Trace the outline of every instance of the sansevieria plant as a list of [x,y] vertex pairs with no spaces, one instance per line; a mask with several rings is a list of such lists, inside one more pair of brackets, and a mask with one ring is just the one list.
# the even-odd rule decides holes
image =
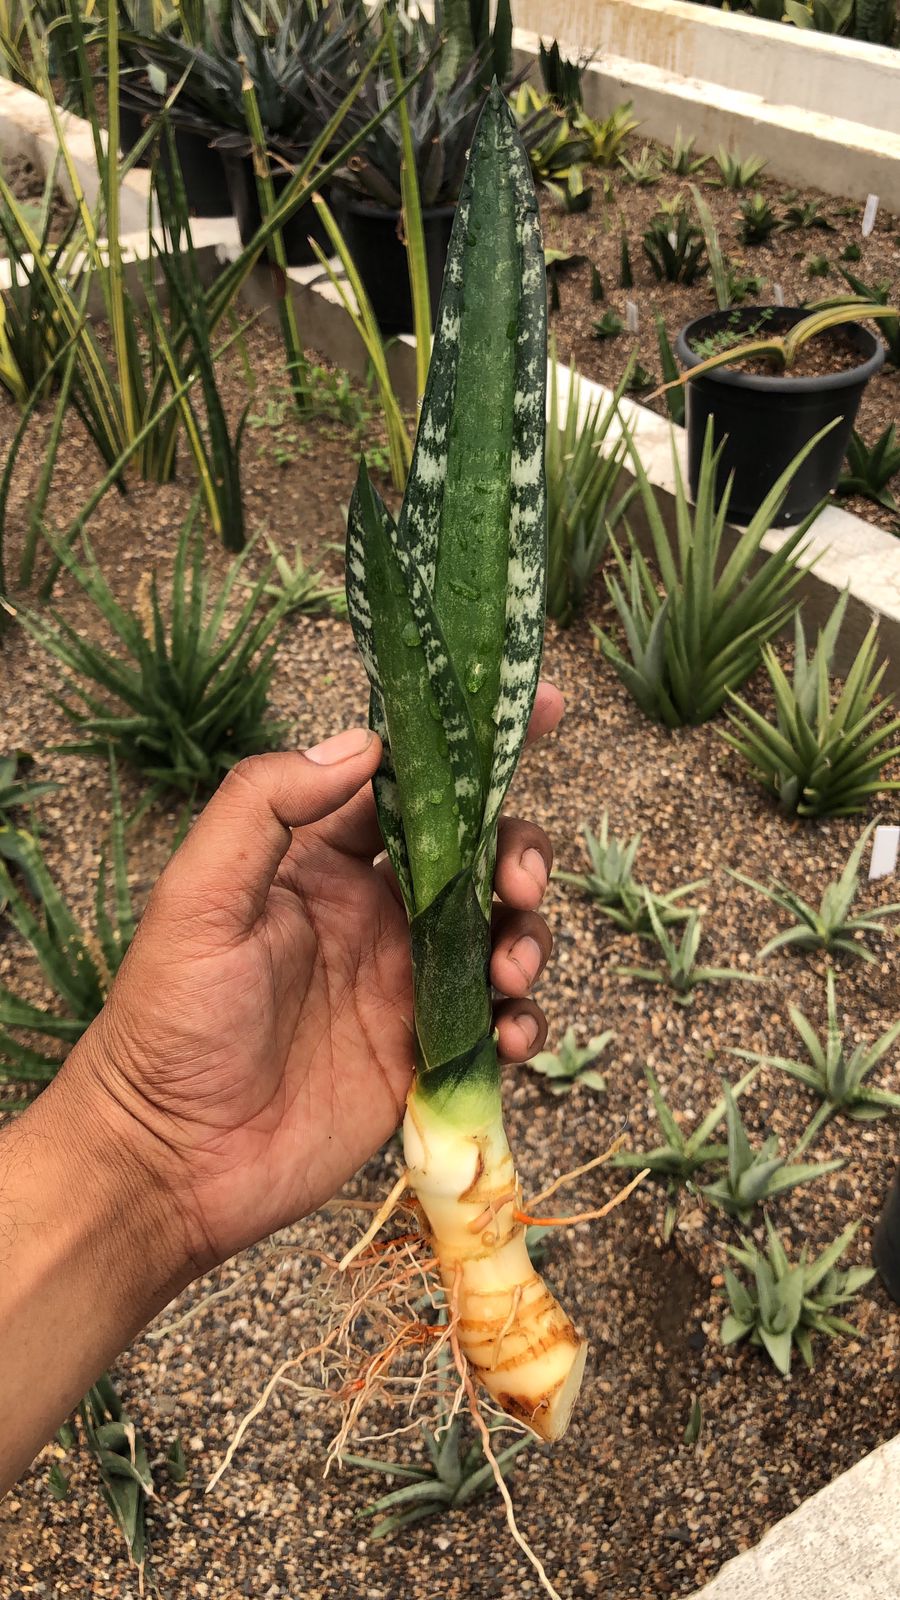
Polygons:
[[396,524],[361,467],[349,514],[347,570],[349,617],[372,685],[371,720],[385,744],[375,789],[384,839],[409,914],[414,980],[417,1071],[407,1102],[403,1140],[409,1180],[424,1214],[462,1349],[472,1370],[500,1405],[547,1441],[562,1435],[579,1388],[587,1346],[529,1262],[517,1174],[504,1131],[488,972],[493,867],[498,816],[522,747],[538,679],[544,615],[546,514],[544,472],[546,317],[544,260],[529,162],[501,93],[492,89],[477,127],[453,227],[431,363],[403,505]]

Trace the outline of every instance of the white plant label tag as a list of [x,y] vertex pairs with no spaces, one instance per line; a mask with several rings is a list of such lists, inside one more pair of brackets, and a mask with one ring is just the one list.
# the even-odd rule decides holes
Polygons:
[[879,206],[879,196],[870,193],[867,197],[863,213],[861,228],[862,237],[866,238],[870,236],[874,228]]
[[784,306],[784,293],[783,288],[780,283],[773,284],[773,297],[774,301],[777,306]]
[[868,876],[870,881],[892,875],[896,871],[900,852],[900,826],[892,825],[881,825],[875,828]]
[[629,333],[636,334],[639,329],[639,316],[637,304],[631,300],[626,300],[625,306],[626,312],[626,326]]

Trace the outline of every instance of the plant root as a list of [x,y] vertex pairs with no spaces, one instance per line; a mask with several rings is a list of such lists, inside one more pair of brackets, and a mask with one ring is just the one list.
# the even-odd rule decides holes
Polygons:
[[507,1524],[513,1539],[537,1573],[541,1585],[551,1600],[561,1600],[559,1593],[549,1578],[540,1558],[518,1528],[511,1494],[492,1448],[490,1430],[483,1417],[475,1387],[470,1374],[468,1361],[460,1346],[458,1334],[459,1315],[458,1296],[461,1283],[461,1271],[458,1267],[451,1299],[451,1318],[448,1329],[454,1361],[471,1415],[480,1435],[485,1456],[491,1468],[496,1485],[504,1503]]
[[[325,1475],[351,1451],[430,1428],[437,1433],[449,1427],[464,1405],[470,1412],[503,1503],[511,1537],[531,1565],[550,1600],[561,1600],[539,1557],[518,1526],[511,1494],[491,1444],[497,1423],[518,1432],[535,1431],[515,1421],[486,1393],[475,1387],[477,1374],[460,1343],[462,1268],[458,1263],[451,1283],[443,1280],[425,1218],[404,1173],[382,1203],[339,1202],[328,1210],[356,1209],[373,1212],[372,1221],[352,1248],[342,1255],[290,1245],[273,1247],[229,1285],[208,1295],[178,1320],[154,1334],[160,1339],[235,1290],[274,1258],[290,1253],[318,1259],[321,1269],[304,1295],[304,1309],[322,1332],[320,1338],[280,1363],[239,1423],[206,1489],[212,1492],[232,1463],[250,1428],[281,1389],[289,1390],[306,1402],[326,1402],[339,1410],[339,1421],[326,1453]],[[609,1160],[625,1142],[622,1135],[599,1156],[556,1179],[524,1210],[512,1192],[500,1194],[483,1206],[475,1220],[477,1233],[491,1224],[499,1207],[516,1207],[516,1222],[568,1227],[605,1216],[625,1201],[647,1174],[642,1171],[600,1208],[559,1218],[540,1216],[538,1209],[560,1189]],[[515,1289],[493,1348],[495,1358],[520,1312]],[[297,1368],[315,1362],[319,1371],[307,1382],[298,1381]],[[376,1237],[393,1216],[396,1229],[391,1237]],[[380,1412],[374,1427],[366,1424],[372,1411]]]

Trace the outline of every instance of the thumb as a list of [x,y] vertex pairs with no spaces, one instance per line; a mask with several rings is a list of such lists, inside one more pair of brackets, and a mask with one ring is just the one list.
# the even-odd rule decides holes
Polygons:
[[345,804],[375,774],[381,755],[381,740],[368,728],[354,728],[341,732],[302,753],[273,753],[244,759],[229,772],[165,870],[153,897],[181,920],[214,917],[217,934],[225,928],[232,936],[249,931],[262,913],[278,867],[292,842],[291,830],[322,819]]

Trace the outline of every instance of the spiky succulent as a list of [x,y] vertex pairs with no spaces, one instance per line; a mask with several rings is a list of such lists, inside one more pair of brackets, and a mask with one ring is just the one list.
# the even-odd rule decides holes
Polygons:
[[[241,87],[245,71],[252,81],[268,146],[290,160],[307,151],[342,101],[363,65],[368,24],[365,9],[348,0],[313,0],[307,5],[289,7],[274,29],[255,26],[241,0],[226,0],[200,43],[187,40],[176,24],[163,31],[130,30],[122,35],[123,47],[163,76],[168,94],[181,84],[171,115],[181,125],[215,135],[218,145],[251,152]],[[143,90],[129,78],[128,94],[140,109],[158,112],[161,102],[152,90]],[[355,107],[350,118],[358,126],[360,107]]]
[[[400,60],[404,81],[411,79],[431,56],[435,57],[413,83],[405,98],[421,205],[428,208],[456,202],[463,179],[467,155],[484,98],[481,85],[483,61],[480,51],[461,64],[449,80],[441,72],[441,55],[433,56],[441,38],[437,25],[419,16],[406,36]],[[404,159],[403,131],[399,112],[395,109],[369,134],[339,174],[342,187],[386,207],[399,210],[402,202],[401,171]],[[397,91],[392,65],[378,63],[369,75],[357,101],[367,120],[377,114]]]
[[707,165],[710,159],[709,155],[699,156],[694,154],[696,142],[694,137],[684,138],[680,124],[676,129],[675,138],[671,151],[663,151],[661,159],[667,170],[678,176],[687,177],[695,176]]
[[[565,407],[559,405],[559,371],[553,359],[550,376],[550,404],[545,451],[548,503],[548,546],[547,611],[562,627],[569,627],[581,608],[591,581],[607,547],[610,530],[616,526],[630,502],[634,490],[625,488],[616,496],[626,444],[624,432],[615,438],[623,387],[619,385],[608,405],[600,398],[583,407],[581,382],[572,368],[567,377]],[[614,442],[607,448],[612,433]]]
[[864,916],[851,916],[851,907],[859,889],[859,871],[864,851],[876,826],[873,821],[863,832],[853,849],[840,878],[827,885],[818,909],[803,900],[801,896],[777,879],[767,886],[739,872],[727,869],[736,880],[755,890],[788,912],[794,920],[794,925],[773,937],[760,949],[758,959],[764,959],[776,950],[789,944],[803,949],[822,949],[855,955],[871,963],[877,959],[855,935],[881,931],[879,924],[886,917],[900,913],[900,903],[874,908]]
[[757,192],[742,201],[739,208],[741,220],[739,230],[740,239],[745,245],[752,246],[765,244],[772,235],[783,227],[771,205],[762,194]]
[[891,744],[900,729],[900,717],[878,723],[893,697],[878,697],[886,663],[876,668],[877,624],[871,626],[842,685],[834,696],[829,675],[848,601],[845,590],[820,634],[814,650],[809,656],[801,615],[796,614],[793,672],[790,680],[771,647],[764,649],[763,658],[775,698],[774,724],[736,695],[730,696],[738,712],[727,713],[734,732],[719,735],[744,758],[785,811],[804,817],[852,814],[863,809],[874,794],[900,789],[900,781],[884,779],[884,767],[900,753],[900,744]]
[[[727,1102],[723,1095],[690,1133],[686,1135],[677,1114],[672,1111],[652,1070],[644,1067],[657,1117],[667,1143],[647,1150],[618,1152],[613,1159],[613,1165],[630,1170],[650,1169],[651,1174],[666,1185],[667,1199],[663,1230],[663,1239],[670,1239],[676,1222],[680,1192],[684,1187],[694,1193],[693,1178],[702,1167],[727,1159],[727,1145],[710,1141],[726,1114]],[[757,1069],[753,1067],[730,1091],[735,1098],[739,1097],[756,1077]]]
[[876,1120],[900,1110],[900,1094],[864,1082],[876,1065],[900,1038],[900,1020],[893,1024],[871,1046],[859,1043],[849,1050],[838,1018],[834,972],[829,968],[827,975],[827,1022],[824,1040],[818,1035],[807,1017],[794,1005],[789,1006],[789,1017],[807,1052],[807,1058],[803,1061],[736,1048],[733,1053],[741,1058],[773,1066],[799,1080],[821,1098],[823,1102],[808,1127],[797,1149],[807,1146],[825,1123],[840,1112],[857,1121]]
[[[486,1458],[481,1433],[465,1442],[466,1425],[463,1414],[452,1414],[447,1403],[442,1401],[435,1427],[421,1427],[428,1460],[420,1464],[342,1454],[341,1463],[399,1480],[399,1485],[356,1513],[361,1518],[378,1518],[368,1535],[372,1541],[388,1538],[416,1522],[464,1507],[489,1492],[497,1485],[492,1466]],[[516,1438],[504,1449],[495,1451],[497,1465],[504,1479],[517,1456],[534,1441],[530,1433]],[[442,1348],[438,1360],[439,1371],[445,1375],[449,1364]],[[489,1431],[496,1436],[499,1430],[492,1426]]]
[[554,878],[579,890],[594,900],[599,911],[625,932],[652,936],[653,931],[647,907],[649,895],[660,922],[666,925],[687,918],[690,909],[677,903],[687,895],[705,887],[708,880],[697,880],[661,894],[652,893],[634,877],[634,865],[641,840],[639,833],[626,840],[610,834],[608,811],[603,811],[598,838],[585,823],[582,828],[591,869],[586,875],[556,870]]
[[712,1204],[743,1221],[749,1219],[754,1207],[792,1189],[839,1169],[844,1163],[840,1158],[818,1163],[793,1163],[781,1154],[777,1135],[771,1133],[758,1148],[752,1148],[732,1090],[728,1084],[723,1084],[726,1105],[727,1155],[724,1172],[717,1180],[702,1187],[702,1195]]
[[[33,759],[26,751],[15,751],[9,755],[0,757],[0,857],[20,868],[27,876],[31,857],[27,838],[14,823],[13,813],[22,808],[31,807],[36,800],[58,789],[58,785],[52,782],[31,780],[29,776],[20,776],[20,768],[26,772]],[[0,880],[0,911],[6,905],[7,899],[2,880]]]
[[745,1268],[751,1283],[742,1282],[729,1267],[725,1267],[725,1286],[731,1308],[720,1328],[720,1341],[727,1346],[748,1337],[751,1344],[764,1348],[778,1371],[787,1377],[790,1373],[792,1353],[795,1346],[809,1368],[813,1367],[812,1334],[818,1332],[830,1338],[859,1336],[859,1330],[834,1312],[849,1302],[873,1278],[875,1269],[859,1266],[840,1271],[836,1265],[858,1231],[858,1223],[852,1224],[816,1258],[810,1259],[809,1243],[804,1242],[798,1260],[792,1264],[778,1233],[767,1216],[767,1250],[761,1250],[751,1238],[743,1238],[741,1246],[726,1246],[731,1257]]
[[535,180],[542,183],[548,182],[565,183],[572,173],[579,172],[588,160],[589,153],[588,140],[578,132],[573,113],[561,110],[547,95],[541,96],[528,84],[522,84],[517,89],[510,102],[520,135],[526,148]]
[[644,890],[645,907],[651,930],[666,963],[663,967],[627,966],[614,968],[617,974],[670,987],[677,1002],[684,1005],[691,1003],[696,986],[704,983],[728,981],[761,981],[758,975],[730,968],[710,967],[698,964],[697,957],[702,936],[702,912],[695,908],[690,910],[680,940],[676,943],[669,933],[649,892]]
[[[47,985],[56,997],[51,1007],[27,1001],[6,984],[0,984],[0,1083],[22,1085],[27,1097],[56,1074],[63,1056],[56,1050],[38,1049],[38,1039],[69,1047],[77,1041],[104,1004],[110,986],[132,938],[135,925],[124,847],[124,819],[115,765],[111,764],[112,816],[109,851],[100,860],[91,926],[85,926],[70,909],[47,865],[37,838],[20,830],[15,831],[18,853],[15,858],[25,874],[31,892],[25,895],[0,861],[0,902],[7,901],[9,919],[35,957]],[[112,869],[112,913],[109,906],[108,861]]]
[[606,1091],[606,1080],[593,1066],[616,1036],[610,1029],[589,1039],[586,1046],[578,1046],[575,1027],[569,1026],[562,1038],[557,1051],[543,1051],[534,1056],[528,1064],[532,1070],[547,1078],[550,1091],[558,1095],[567,1093],[580,1084],[600,1092]]
[[759,175],[768,163],[764,159],[753,156],[742,158],[735,153],[729,152],[723,145],[715,153],[714,160],[720,175],[714,182],[717,186],[733,190],[740,190],[749,186]]
[[673,445],[678,536],[673,542],[637,449],[631,448],[631,460],[662,583],[662,591],[625,518],[630,547],[630,560],[613,537],[615,568],[606,581],[624,636],[621,644],[602,628],[592,625],[604,653],[644,714],[670,727],[703,723],[720,710],[730,691],[746,681],[758,665],[762,645],[782,627],[794,608],[793,594],[801,579],[800,554],[809,521],[792,531],[776,551],[759,560],[763,540],[782,504],[792,477],[813,443],[808,444],[776,481],[726,561],[720,558],[728,513],[729,489],[717,494],[717,479],[722,447],[714,449],[711,425],[705,436],[695,504],[690,501]]
[[344,586],[331,585],[322,571],[310,567],[305,560],[299,541],[295,546],[293,558],[286,555],[274,541],[267,536],[267,542],[275,568],[270,579],[263,587],[263,594],[276,601],[284,614],[297,613],[314,616],[326,614],[343,619],[348,616]]
[[706,249],[703,232],[692,221],[684,210],[680,209],[675,217],[660,213],[652,219],[643,236],[643,248],[656,280],[691,286],[706,268]]
[[660,158],[652,147],[645,144],[633,160],[620,153],[619,164],[629,181],[639,187],[651,186],[659,182],[663,174],[663,170]]
[[900,476],[900,441],[897,437],[895,423],[891,422],[870,447],[855,428],[847,451],[847,469],[838,482],[838,493],[842,495],[859,494],[890,511],[900,515],[900,503],[890,485],[891,480]]

